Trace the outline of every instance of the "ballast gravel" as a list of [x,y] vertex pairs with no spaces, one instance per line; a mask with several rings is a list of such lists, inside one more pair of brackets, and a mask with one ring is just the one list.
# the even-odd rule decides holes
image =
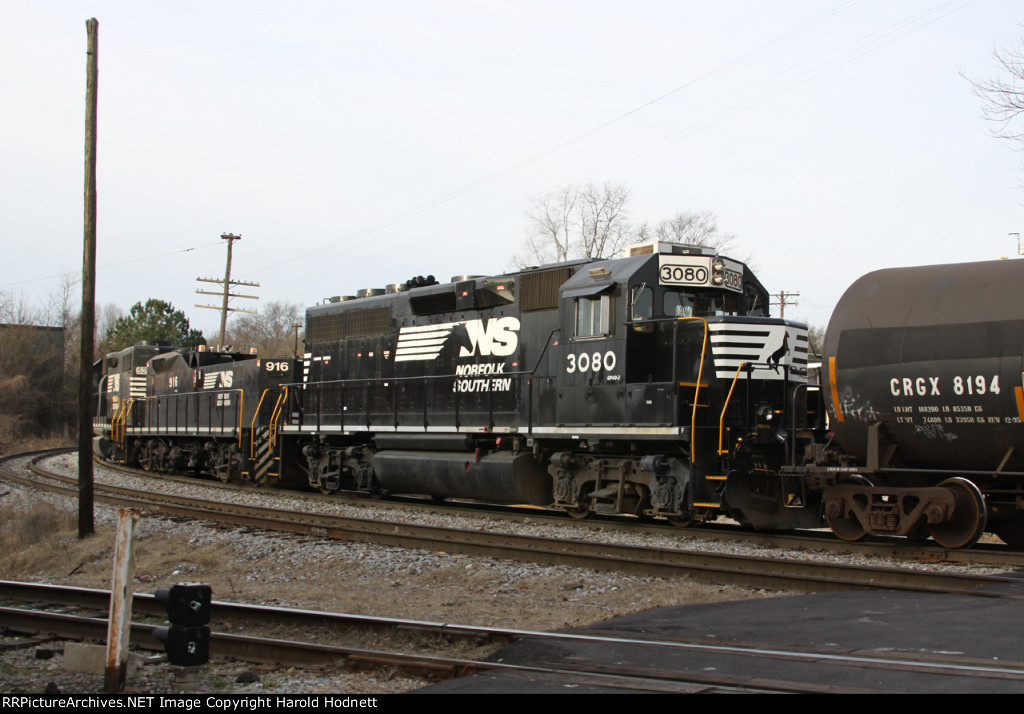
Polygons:
[[[183,581],[209,582],[217,600],[462,624],[537,630],[571,628],[657,607],[788,594],[674,579],[636,576],[574,568],[236,528],[146,515],[136,527],[136,592],[149,592]],[[794,558],[802,555],[782,550],[689,536],[626,532],[611,526],[606,529],[516,521],[347,503],[340,500],[298,498],[278,491],[214,489],[198,480],[186,483],[129,475],[96,465],[96,481],[178,495],[374,519],[645,546],[669,547]],[[67,498],[3,482],[0,488],[0,507],[7,513],[31,513],[44,506],[63,516],[64,529],[0,557],[0,578],[109,589],[115,508],[95,506],[96,536],[81,542],[75,535],[76,502]],[[216,661],[204,668],[199,691],[249,693],[397,693],[421,687],[426,682],[392,673],[358,674],[337,671],[284,669]],[[42,693],[49,685],[64,693],[101,693],[103,676],[64,673],[59,643],[13,650],[0,638],[0,693]],[[163,694],[171,691],[170,669],[165,663],[148,663],[127,681],[129,691]],[[77,455],[50,458],[46,467],[76,473]],[[880,560],[817,553],[813,557],[878,565]],[[490,651],[459,651],[458,656],[482,660]],[[261,634],[255,626],[246,634]],[[371,649],[375,642],[358,643]]]

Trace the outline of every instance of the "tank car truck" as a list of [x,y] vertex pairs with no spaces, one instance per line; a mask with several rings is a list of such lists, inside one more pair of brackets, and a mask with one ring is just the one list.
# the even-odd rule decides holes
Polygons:
[[946,547],[972,546],[987,529],[1014,547],[1024,547],[1024,424],[1024,382],[1022,301],[1017,295],[1024,283],[1024,262],[1017,260],[996,261],[880,270],[861,277],[843,295],[832,316],[825,336],[822,384],[834,443],[819,447],[811,472],[822,475],[821,463],[830,463],[833,482],[823,493],[825,515],[835,534],[852,541],[869,534],[931,537]]
[[[745,520],[745,509],[799,507],[796,494],[760,494],[758,482],[743,480],[746,473],[777,475],[780,467],[790,461],[796,438],[809,441],[812,429],[806,404],[807,331],[804,325],[769,317],[768,293],[746,265],[705,248],[658,242],[628,247],[622,258],[563,263],[496,276],[462,276],[444,284],[422,278],[349,297],[332,298],[308,309],[301,383],[292,387],[281,425],[280,455],[283,472],[297,473],[324,492],[341,489],[383,493],[413,493],[560,507],[579,517],[595,512],[655,516],[681,524],[714,519],[725,509]],[[734,481],[755,491],[726,503],[721,500]],[[805,520],[820,524],[819,508]]]
[[[208,473],[222,480],[247,479],[258,483],[277,476],[277,465],[271,450],[287,381],[293,381],[297,365],[293,358],[261,359],[254,353],[208,351],[204,348],[161,348],[146,361],[142,385],[135,381],[133,395],[109,421],[108,430],[99,441],[108,459],[154,471],[191,471]],[[130,354],[136,363],[151,353],[147,347],[137,346],[111,356]],[[100,392],[100,411],[113,409],[113,397],[105,398]]]

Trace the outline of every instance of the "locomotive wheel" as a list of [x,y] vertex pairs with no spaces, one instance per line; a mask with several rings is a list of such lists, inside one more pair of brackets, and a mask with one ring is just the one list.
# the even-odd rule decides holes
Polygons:
[[578,520],[585,519],[591,516],[593,512],[590,506],[583,506],[572,508],[565,508],[566,512],[573,518]]
[[941,482],[939,486],[952,492],[955,498],[955,507],[952,520],[939,524],[930,525],[929,529],[932,537],[939,545],[951,549],[969,547],[974,545],[984,532],[987,520],[987,514],[984,499],[978,487],[967,479],[957,477]]

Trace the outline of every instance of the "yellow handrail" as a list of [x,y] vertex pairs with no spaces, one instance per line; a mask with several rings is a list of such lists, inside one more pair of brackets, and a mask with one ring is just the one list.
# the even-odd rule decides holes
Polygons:
[[699,392],[702,381],[704,361],[707,348],[707,344],[709,329],[707,320],[701,317],[678,317],[678,321],[685,321],[698,320],[703,323],[704,331],[699,369],[695,389],[694,400],[691,419],[691,429],[690,442],[691,450],[690,457],[691,463],[694,463],[696,430],[696,418],[699,401]]
[[738,366],[727,396],[724,402],[720,418],[719,430],[718,453],[720,455],[728,453],[728,450],[723,450],[722,446],[724,431],[724,417],[734,389],[742,369],[750,363],[748,362],[743,362]]
[[129,412],[134,403],[134,399],[128,398],[121,402],[117,411],[111,421],[112,433],[113,440],[123,446],[126,433],[126,424]]
[[127,405],[126,401],[120,401],[118,407],[111,419],[111,436],[116,443],[120,443],[120,440],[118,436],[118,427],[121,416]]
[[269,435],[271,449],[276,445],[277,423],[282,412],[282,407],[287,399],[288,391],[288,386],[286,385],[279,396],[272,413],[269,425]]
[[[266,388],[262,393],[250,425],[250,434],[255,435],[255,424],[258,418],[262,404],[267,394],[270,390],[270,388]],[[250,459],[254,459],[255,455],[256,439],[251,437],[250,440]]]

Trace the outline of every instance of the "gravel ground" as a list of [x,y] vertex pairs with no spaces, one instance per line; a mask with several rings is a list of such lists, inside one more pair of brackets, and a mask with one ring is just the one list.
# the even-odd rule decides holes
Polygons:
[[[440,622],[537,630],[567,629],[653,608],[788,594],[698,583],[685,578],[642,577],[582,569],[231,528],[146,515],[137,526],[136,592],[150,592],[185,580],[210,583],[216,600],[221,600]],[[112,565],[114,508],[96,506],[97,536],[80,542],[76,537],[76,503],[69,499],[0,482],[0,578],[109,588]],[[326,499],[311,500],[263,490],[235,493],[231,499],[261,505],[381,519],[568,538],[792,558],[811,558],[877,566],[937,568],[934,564],[913,564],[850,554],[794,552],[777,548],[695,537],[684,532],[662,535],[623,532],[613,527],[597,530],[572,524],[555,525],[453,515],[430,510],[414,511]],[[419,688],[424,682],[392,674],[350,674],[334,670],[302,671],[215,661],[205,668],[199,691],[249,693],[394,693]],[[101,676],[63,673],[60,643],[18,650],[0,648],[0,693],[42,692],[50,685],[63,692],[98,693],[103,689]],[[225,498],[224,489],[129,476],[96,466],[96,480],[138,487],[143,480],[154,490],[196,497]],[[150,662],[128,679],[129,690],[147,693],[171,692],[169,666]],[[458,657],[485,659],[492,650],[461,646]],[[76,455],[50,460],[73,473],[77,466]],[[382,650],[396,645],[389,641],[349,643]],[[948,570],[986,572],[999,570],[962,566],[942,566]]]
[[[215,599],[422,620],[540,630],[570,628],[656,607],[769,596],[779,594],[675,579],[636,576],[352,542],[222,528],[194,522],[144,516],[137,527],[136,592],[149,592],[184,580],[210,583]],[[76,538],[75,503],[69,499],[0,483],[0,578],[109,588],[112,565],[114,509],[96,506],[97,535],[82,542]],[[394,693],[419,688],[424,681],[387,673],[373,675],[258,667],[232,662],[215,662],[205,668],[199,691],[249,693]],[[101,693],[102,676],[63,673],[61,643],[23,649],[0,649],[0,693],[41,693],[49,686],[62,692]],[[450,525],[456,521],[484,530],[516,529],[562,537],[597,538],[648,545],[662,541],[680,546],[679,539],[608,531],[529,524],[336,503],[322,508],[369,518],[403,519]],[[171,691],[169,666],[151,662],[128,679],[130,691],[162,694]],[[237,497],[267,505],[293,499],[295,508],[312,508],[308,500],[246,492]],[[160,489],[195,496],[209,490],[201,486],[161,482]],[[138,480],[97,467],[97,480],[131,482]],[[459,651],[460,656],[483,660],[491,650]],[[77,466],[74,455],[60,458],[71,471]],[[394,643],[363,642],[358,647],[389,646]],[[694,547],[696,540],[686,538],[685,547]]]

